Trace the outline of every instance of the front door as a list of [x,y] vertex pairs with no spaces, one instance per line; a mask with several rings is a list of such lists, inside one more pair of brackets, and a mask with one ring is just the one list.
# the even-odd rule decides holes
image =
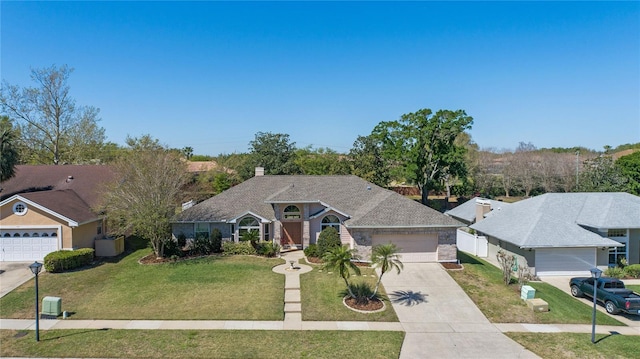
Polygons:
[[282,222],[282,237],[284,245],[296,246],[300,248],[302,247],[302,222]]

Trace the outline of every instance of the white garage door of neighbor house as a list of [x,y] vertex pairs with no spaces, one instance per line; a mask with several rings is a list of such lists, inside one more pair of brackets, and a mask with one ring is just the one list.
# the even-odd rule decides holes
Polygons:
[[[40,229],[32,231],[9,231],[10,237],[0,236],[0,261],[43,261],[45,256],[49,253],[58,250],[58,243],[57,230],[48,230],[45,232]],[[29,236],[24,236],[26,234]],[[42,236],[44,234],[47,236]]]
[[418,235],[374,235],[372,239],[372,245],[385,244],[390,242],[396,244],[400,249],[400,258],[402,262],[408,263],[437,262],[437,244],[438,242],[436,234],[420,234]]
[[590,276],[590,269],[594,267],[596,260],[595,248],[556,248],[554,249],[537,249],[535,252],[535,262],[536,274],[539,276]]

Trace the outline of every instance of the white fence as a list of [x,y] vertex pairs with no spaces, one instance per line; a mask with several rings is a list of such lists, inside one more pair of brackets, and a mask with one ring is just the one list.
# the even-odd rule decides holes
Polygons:
[[457,229],[456,240],[458,249],[474,255],[480,257],[486,258],[488,255],[488,242],[485,236],[478,236],[478,235],[469,233],[462,229]]

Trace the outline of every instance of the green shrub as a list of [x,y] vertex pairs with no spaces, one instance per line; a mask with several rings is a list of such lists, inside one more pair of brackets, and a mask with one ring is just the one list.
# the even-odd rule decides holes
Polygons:
[[44,259],[44,266],[47,271],[53,273],[82,267],[88,265],[93,261],[95,250],[91,248],[84,248],[76,250],[61,250],[47,254]]
[[179,247],[185,247],[186,245],[186,236],[184,233],[180,233],[176,238],[177,239],[177,243]]
[[174,256],[177,257],[182,257],[184,254],[181,247],[178,242],[172,239],[167,239],[164,244],[164,248],[163,255],[164,258],[169,258]]
[[623,269],[619,267],[609,267],[611,268],[607,268],[604,273],[605,273],[606,276],[616,278],[623,278],[625,273]]
[[253,246],[250,241],[236,243],[229,241],[225,241],[222,246],[224,254],[229,255],[256,255],[256,250]]
[[270,241],[261,241],[256,244],[256,248],[257,254],[262,256],[269,257],[275,257],[280,251],[280,245],[274,243]]
[[211,232],[210,236],[210,240],[211,252],[216,253],[220,253],[222,249],[222,233],[216,228],[214,228]]
[[624,269],[625,274],[630,277],[635,278],[640,278],[640,264],[632,264],[634,265],[629,265],[626,267]]
[[241,234],[240,239],[240,241],[248,241],[254,243],[258,242],[259,238],[260,240],[260,235],[259,231],[255,230],[250,230]]
[[327,252],[342,245],[339,234],[335,228],[331,227],[327,227],[320,233],[317,244],[318,250],[318,257],[321,257]]
[[316,244],[311,244],[305,248],[304,251],[305,256],[310,257],[316,257],[316,258],[320,257],[318,247]]

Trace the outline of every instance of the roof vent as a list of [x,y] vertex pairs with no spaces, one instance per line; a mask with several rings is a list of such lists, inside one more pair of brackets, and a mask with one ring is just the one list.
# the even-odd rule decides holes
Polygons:
[[262,176],[264,176],[265,172],[264,167],[255,167],[255,177]]
[[67,183],[72,181],[74,178],[72,175],[69,175],[66,180]]
[[371,190],[371,186],[367,186],[367,190]]

